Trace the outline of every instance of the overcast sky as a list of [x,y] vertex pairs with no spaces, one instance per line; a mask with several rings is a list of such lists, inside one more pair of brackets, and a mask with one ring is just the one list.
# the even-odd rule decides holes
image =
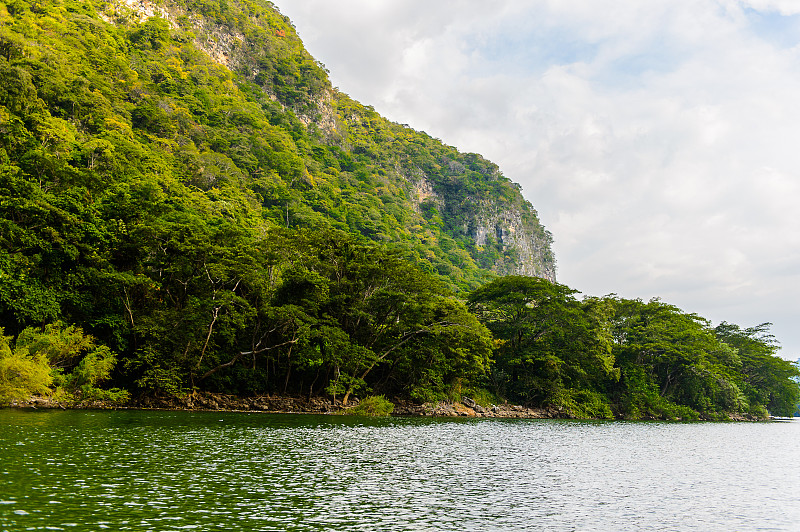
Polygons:
[[478,152],[499,165],[505,175],[520,184],[554,238],[558,281],[589,295],[617,294],[629,298],[658,298],[718,323],[725,320],[746,327],[769,321],[783,348],[781,355],[794,361],[800,354],[800,2],[793,0],[338,0],[274,0],[280,10],[291,18],[311,55],[325,64],[336,87],[394,121],[410,125],[466,152]]

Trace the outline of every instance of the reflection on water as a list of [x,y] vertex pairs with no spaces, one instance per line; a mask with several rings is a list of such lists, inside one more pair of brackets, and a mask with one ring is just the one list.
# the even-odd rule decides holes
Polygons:
[[800,423],[706,424],[489,420],[376,419],[291,415],[119,411],[109,412],[72,411],[31,412],[0,409],[0,531],[48,529],[53,530],[310,530],[421,531],[446,530],[797,530],[800,519],[800,492],[794,467]]

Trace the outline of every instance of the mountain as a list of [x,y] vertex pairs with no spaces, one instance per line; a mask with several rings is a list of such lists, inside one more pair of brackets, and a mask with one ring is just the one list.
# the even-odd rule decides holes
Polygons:
[[97,387],[100,380],[132,390],[174,394],[197,389],[247,394],[288,393],[345,395],[376,388],[421,398],[448,393],[486,374],[492,345],[488,331],[465,307],[463,294],[502,274],[520,273],[555,279],[555,263],[550,247],[551,237],[517,187],[481,155],[461,152],[421,132],[392,122],[331,86],[325,68],[307,53],[289,20],[272,3],[253,0],[114,0],[13,0],[0,5],[0,359],[4,376],[38,375],[36,385],[3,388],[37,390],[50,386],[76,397],[123,397]]
[[[799,368],[779,357],[768,323],[746,328],[724,322],[718,326],[663,302],[575,296],[578,291],[556,283],[550,236],[516,186],[480,155],[461,152],[423,133],[390,121],[331,87],[325,69],[307,53],[289,21],[271,4],[257,0],[12,0],[0,5],[0,405],[43,392],[55,401],[90,404],[179,397],[186,406],[209,393],[237,394],[251,408],[266,408],[265,396],[326,397],[337,404],[378,395],[424,402],[473,398],[483,407],[508,401],[549,409],[552,415],[673,419],[752,419],[793,413],[800,397]],[[361,406],[387,411],[386,400],[373,397]]]
[[[162,29],[174,33],[183,32],[195,48],[206,53],[210,60],[230,70],[238,87],[263,106],[266,97],[275,105],[270,111],[274,122],[299,120],[305,130],[303,140],[313,148],[309,151],[293,137],[303,164],[296,178],[279,169],[273,185],[280,192],[269,199],[276,206],[285,200],[274,200],[281,193],[291,197],[287,214],[288,224],[313,225],[321,214],[329,224],[374,240],[398,245],[417,262],[429,262],[431,269],[462,288],[475,288],[484,269],[497,274],[524,274],[555,280],[555,261],[550,247],[552,238],[539,221],[534,207],[520,195],[519,187],[503,176],[498,167],[476,154],[464,154],[423,133],[387,120],[331,86],[324,66],[309,56],[290,21],[271,3],[203,2],[166,2],[160,5],[138,0],[122,0],[98,14],[112,24],[146,23],[148,17],[157,16],[167,23]],[[320,195],[327,196],[328,205],[315,201]],[[343,202],[335,196],[347,196]]]
[[[463,290],[477,287],[488,273],[534,275],[555,281],[555,261],[550,246],[551,236],[540,223],[533,207],[495,165],[476,154],[462,153],[423,133],[391,122],[331,86],[324,68],[307,53],[289,20],[270,3],[240,2],[119,0],[114,2],[27,1],[8,2],[3,17],[2,52],[7,85],[2,101],[10,119],[37,108],[50,116],[31,133],[40,138],[41,157],[55,160],[54,166],[76,172],[90,173],[107,183],[114,180],[110,153],[123,154],[121,143],[136,142],[157,153],[179,176],[180,182],[208,193],[226,180],[258,197],[264,218],[278,224],[295,227],[331,226],[401,249],[405,255]],[[14,158],[14,146],[4,146],[7,155]],[[7,118],[4,130],[14,136]]]

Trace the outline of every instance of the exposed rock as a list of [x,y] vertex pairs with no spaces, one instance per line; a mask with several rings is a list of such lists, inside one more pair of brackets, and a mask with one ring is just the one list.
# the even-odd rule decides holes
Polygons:
[[114,18],[121,18],[132,21],[143,22],[148,18],[156,16],[170,20],[172,15],[163,7],[158,5],[154,2],[149,0],[116,0],[107,8],[107,12],[101,16],[108,22],[112,22]]
[[527,205],[520,204],[510,208],[494,203],[484,202],[481,214],[476,217],[470,232],[477,246],[485,246],[490,237],[502,246],[505,251],[513,250],[518,256],[517,260],[509,264],[504,262],[497,263],[493,269],[502,274],[514,274],[541,277],[552,281],[556,280],[555,262],[551,250],[552,236],[539,224],[534,212],[528,212]]
[[[200,410],[253,411],[280,413],[330,413],[340,410],[342,406],[340,401],[334,402],[326,398],[316,397],[310,398],[278,396],[271,396],[241,397],[230,395],[205,392],[197,392],[180,397],[164,396],[143,396],[131,402],[130,407],[151,409]],[[350,404],[359,404],[357,399]]]
[[[340,401],[322,397],[311,397],[263,396],[247,397],[205,392],[197,392],[183,396],[142,396],[124,405],[95,401],[86,401],[75,403],[60,402],[44,396],[34,396],[25,401],[15,401],[8,405],[14,408],[36,409],[117,409],[121,408],[205,411],[259,411],[267,413],[288,413],[333,414],[345,409]],[[470,417],[535,419],[556,419],[569,417],[565,411],[554,408],[534,408],[506,404],[483,407],[470,398],[464,397],[461,402],[416,403],[395,397],[393,416]],[[726,416],[731,421],[765,421],[757,416],[739,413]],[[358,398],[353,398],[347,407],[358,404]]]
[[474,400],[464,397],[461,402],[449,402],[427,403],[420,405],[401,401],[396,403],[394,415],[448,417],[483,417],[506,418],[562,418],[564,414],[552,409],[541,409],[529,408],[517,405],[492,405],[488,408],[477,404]]
[[[500,275],[523,275],[540,277],[556,282],[556,263],[552,250],[552,235],[540,223],[535,209],[521,195],[510,202],[497,198],[478,202],[478,208],[474,211],[468,209],[464,214],[464,221],[460,230],[462,234],[471,238],[479,249],[489,246],[499,246],[503,254],[490,269]],[[408,196],[417,212],[422,212],[423,206],[429,204],[434,206],[441,212],[454,209],[461,210],[460,206],[451,205],[449,196],[437,192],[435,185],[419,168],[405,169],[400,168],[399,172],[409,183]],[[500,178],[499,170],[496,178]]]

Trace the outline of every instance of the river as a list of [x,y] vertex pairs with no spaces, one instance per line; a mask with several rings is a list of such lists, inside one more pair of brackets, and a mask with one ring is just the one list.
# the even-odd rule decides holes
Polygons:
[[757,423],[592,422],[548,420],[381,418],[250,413],[131,411],[26,411],[4,409],[0,411],[0,531],[43,530],[357,531],[618,531],[633,530],[698,531],[800,530],[800,476],[797,469],[800,421]]

